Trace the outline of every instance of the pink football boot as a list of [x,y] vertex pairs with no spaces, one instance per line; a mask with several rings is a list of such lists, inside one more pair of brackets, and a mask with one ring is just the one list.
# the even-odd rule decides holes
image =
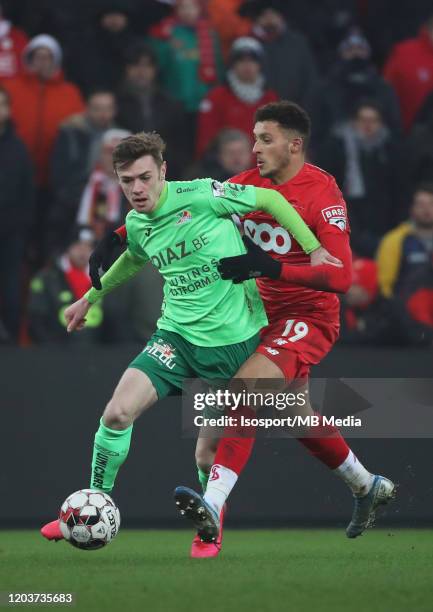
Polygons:
[[193,558],[213,558],[218,556],[221,551],[222,547],[223,531],[223,526],[224,516],[228,507],[224,504],[223,508],[220,514],[220,528],[218,537],[216,542],[209,543],[203,542],[200,538],[198,534],[194,537],[191,548],[190,557]]
[[58,541],[64,539],[64,537],[60,529],[60,523],[59,518],[55,520],[50,522],[43,526],[40,530],[41,535],[49,540],[53,540],[57,542]]

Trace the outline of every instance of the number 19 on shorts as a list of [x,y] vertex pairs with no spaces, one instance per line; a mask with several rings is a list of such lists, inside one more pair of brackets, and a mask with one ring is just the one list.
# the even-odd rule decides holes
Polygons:
[[288,341],[295,342],[299,340],[307,335],[309,331],[308,325],[302,321],[297,321],[292,319],[286,321],[285,328],[282,334],[282,337],[287,337]]

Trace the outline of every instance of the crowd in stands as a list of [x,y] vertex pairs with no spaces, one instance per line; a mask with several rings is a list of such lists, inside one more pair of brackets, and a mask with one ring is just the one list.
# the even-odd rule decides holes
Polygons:
[[129,209],[112,171],[111,152],[118,141],[132,132],[157,130],[167,142],[168,179],[190,179],[208,175],[222,181],[252,166],[252,133],[254,112],[264,103],[284,98],[297,102],[310,112],[313,130],[307,159],[335,175],[348,204],[354,260],[353,286],[342,298],[342,343],[433,346],[433,7],[428,0],[303,0],[93,0],[39,0],[36,12],[33,0],[0,0],[0,343],[66,343],[146,341],[161,309],[162,283],[158,273],[149,266],[131,282],[91,310],[85,333],[67,335],[62,311],[90,288],[86,262],[96,240],[121,223]]

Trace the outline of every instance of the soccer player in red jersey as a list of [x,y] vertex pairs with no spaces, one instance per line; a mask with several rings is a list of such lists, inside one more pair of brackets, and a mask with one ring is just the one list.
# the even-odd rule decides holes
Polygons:
[[[244,363],[236,377],[243,379],[274,379],[280,381],[282,389],[294,381],[303,381],[306,388],[311,366],[320,362],[337,340],[339,331],[339,301],[336,294],[346,292],[351,285],[351,255],[346,205],[334,177],[304,160],[310,132],[310,121],[306,112],[293,102],[281,101],[266,105],[257,111],[254,130],[257,167],[230,179],[232,183],[253,185],[278,190],[296,209],[317,236],[324,248],[343,263],[341,267],[326,264],[312,266],[297,243],[268,215],[258,212],[246,216],[243,220],[245,236],[255,243],[245,255],[221,260],[219,269],[223,278],[237,282],[256,277],[270,323],[262,331],[260,344],[253,355]],[[254,443],[254,437],[233,436],[228,429],[221,440],[199,437],[196,453],[200,479],[206,490],[204,496],[184,487],[178,487],[175,492],[178,508],[197,526],[198,534],[193,543],[192,556],[203,557],[216,556],[221,548],[221,518],[226,500],[248,460]],[[396,487],[388,478],[370,473],[354,455],[337,429],[322,422],[319,416],[320,424],[303,430],[297,439],[310,452],[345,482],[354,495],[354,511],[346,532],[349,538],[357,537],[372,523],[376,508],[392,499]],[[114,242],[126,239],[125,229],[120,227],[115,234],[106,238],[91,258],[91,274],[94,286],[99,287],[98,269]],[[301,416],[315,416],[309,404]]]
[[[311,366],[320,362],[333,346],[339,334],[339,301],[336,294],[346,292],[351,284],[351,255],[346,204],[334,178],[326,172],[304,160],[310,132],[310,121],[306,112],[293,102],[281,101],[260,108],[256,113],[254,130],[257,167],[230,178],[232,183],[253,185],[277,190],[291,203],[316,235],[325,249],[343,263],[342,267],[325,264],[313,267],[299,245],[267,214],[255,212],[242,218],[245,235],[261,248],[249,247],[247,254],[221,260],[219,268],[222,277],[238,283],[255,276],[270,324],[261,331],[261,343],[236,376],[242,379],[275,378],[287,384],[293,381],[307,381]],[[319,416],[320,424],[305,431],[297,438],[316,458],[327,466],[348,485],[354,496],[354,512],[345,534],[351,538],[357,537],[372,523],[377,506],[388,502],[394,495],[395,485],[386,478],[370,473],[354,455],[337,429],[330,425],[325,425]],[[197,462],[201,469],[211,474],[203,497],[184,487],[177,487],[175,494],[178,506],[194,523],[203,540],[213,541],[218,530],[218,517],[251,452],[253,438],[231,437],[229,429],[220,441],[211,467],[210,462],[212,440],[198,439]],[[315,414],[310,406],[304,414]]]

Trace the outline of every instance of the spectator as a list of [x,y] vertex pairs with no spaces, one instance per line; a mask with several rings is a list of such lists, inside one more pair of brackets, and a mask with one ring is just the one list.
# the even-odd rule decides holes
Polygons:
[[419,185],[414,194],[409,219],[385,235],[380,244],[377,258],[379,283],[381,294],[389,300],[393,326],[393,333],[406,343],[425,344],[432,344],[433,340],[433,183]]
[[418,37],[409,39],[397,44],[392,48],[384,69],[384,76],[393,86],[399,98],[404,130],[409,130],[416,115],[428,94],[433,91],[433,13],[420,30]]
[[234,42],[230,56],[230,61],[226,84],[213,89],[200,105],[196,150],[197,156],[201,156],[221,129],[230,127],[241,130],[251,138],[255,112],[261,106],[278,99],[277,93],[266,87],[265,79],[262,69],[263,47],[255,38],[243,37]]
[[312,113],[313,130],[312,137],[313,149],[323,143],[334,127],[338,124],[351,116],[355,107],[361,99],[368,98],[375,99],[380,105],[383,110],[384,121],[391,131],[398,135],[401,131],[400,115],[398,99],[393,89],[377,72],[370,59],[370,47],[368,41],[358,32],[354,31],[343,40],[338,49],[339,58],[328,76],[318,85],[314,94]]
[[243,11],[253,18],[253,34],[262,42],[264,50],[263,69],[269,87],[276,91],[280,98],[289,99],[307,107],[311,107],[311,98],[316,82],[317,76],[314,58],[306,38],[300,33],[290,27],[284,15],[288,12],[287,3],[283,0],[258,0],[260,1],[245,3]]
[[82,297],[91,286],[91,282],[88,273],[88,262],[93,246],[93,237],[91,231],[87,230],[81,232],[73,238],[67,249],[57,261],[36,275],[32,280],[30,286],[30,296],[28,312],[29,334],[33,342],[40,343],[73,343],[88,344],[100,341],[103,318],[103,312],[100,304],[94,304],[88,314],[86,327],[78,334],[68,334],[66,330],[66,321],[64,317],[64,311],[70,304]]
[[4,17],[2,6],[0,4],[0,79],[15,77],[22,72],[22,53],[28,42],[27,35],[21,30],[13,26],[11,22]]
[[236,38],[250,35],[252,26],[251,20],[240,15],[238,11],[244,3],[244,0],[208,0],[207,8],[209,16],[213,26],[218,33],[223,49],[224,57],[227,58],[232,44]]
[[186,122],[185,111],[181,103],[171,98],[161,90],[157,83],[158,69],[156,57],[152,49],[141,43],[130,48],[127,52],[126,57],[125,76],[118,93],[118,120],[120,125],[134,133],[142,131],[157,131],[168,144],[168,167],[171,177],[178,178],[188,161],[185,144],[187,137],[185,127]]
[[401,213],[400,206],[404,185],[399,144],[384,124],[381,108],[373,101],[361,101],[355,111],[353,119],[345,122],[336,127],[328,140],[321,149],[318,156],[319,164],[335,176],[337,181],[342,188],[348,207],[352,230],[351,243],[355,254],[364,257],[374,257],[381,236],[400,220]]
[[201,101],[212,87],[222,80],[223,74],[223,65],[219,40],[209,21],[205,19],[201,0],[175,0],[173,15],[164,19],[150,30],[150,41],[157,54],[161,75],[161,81],[164,88],[172,97],[183,103],[186,109],[190,114],[190,125],[191,131],[195,124],[195,116]]
[[127,203],[123,195],[113,168],[112,157],[113,150],[120,140],[130,135],[129,131],[117,129],[111,129],[104,133],[99,158],[90,176],[81,198],[77,214],[76,223],[80,226],[90,227],[98,241],[111,229],[115,229],[124,218],[128,210]]
[[131,27],[130,13],[121,0],[114,0],[108,3],[97,13],[94,25],[79,45],[75,40],[75,44],[69,51],[69,74],[86,94],[96,87],[114,91],[120,84],[124,68],[124,52],[130,45],[139,40]]
[[88,273],[88,260],[93,247],[93,233],[87,228],[81,228],[72,238],[64,253],[52,264],[36,275],[31,282],[28,314],[29,334],[32,341],[36,343],[81,344],[133,342],[145,343],[154,331],[156,322],[161,310],[163,284],[161,274],[150,264],[146,265],[133,279],[90,309],[87,318],[87,326],[77,334],[67,334],[64,311],[73,302],[81,297],[90,288],[91,282]]
[[32,217],[34,200],[34,192],[33,175],[30,158],[23,143],[16,135],[10,120],[10,106],[8,94],[4,89],[0,88],[0,250],[0,317],[11,339],[16,340],[18,336],[21,316],[21,289],[22,267],[27,236]]
[[88,96],[84,112],[67,118],[62,125],[54,146],[51,162],[51,184],[53,191],[53,202],[49,222],[49,241],[51,250],[58,248],[64,249],[70,229],[74,224],[81,195],[92,171],[99,157],[103,135],[108,130],[115,127],[114,120],[116,113],[116,101],[113,93],[103,90],[96,90]]
[[189,180],[202,177],[212,177],[221,182],[250,168],[251,162],[251,142],[249,136],[239,130],[227,128],[222,130],[217,136],[208,151],[205,152],[203,159],[192,167],[185,178]]
[[4,85],[7,89],[11,97],[12,118],[16,126],[19,135],[26,145],[35,168],[37,186],[35,224],[32,230],[31,255],[32,265],[36,268],[46,260],[46,222],[51,202],[51,195],[48,182],[50,155],[61,123],[66,117],[83,110],[84,104],[79,90],[71,83],[65,81],[61,70],[62,52],[58,42],[49,35],[43,34],[32,39],[25,49],[23,57],[26,69],[23,75],[4,81]]
[[84,109],[84,104],[79,90],[71,83],[64,80],[61,70],[62,52],[58,42],[49,35],[42,34],[32,39],[25,49],[23,57],[27,72],[21,76],[5,81],[5,86],[10,93],[12,104],[12,117],[17,128],[19,134],[26,144],[36,168],[37,184],[46,188],[48,180],[48,170],[50,154],[61,123],[65,118]]

